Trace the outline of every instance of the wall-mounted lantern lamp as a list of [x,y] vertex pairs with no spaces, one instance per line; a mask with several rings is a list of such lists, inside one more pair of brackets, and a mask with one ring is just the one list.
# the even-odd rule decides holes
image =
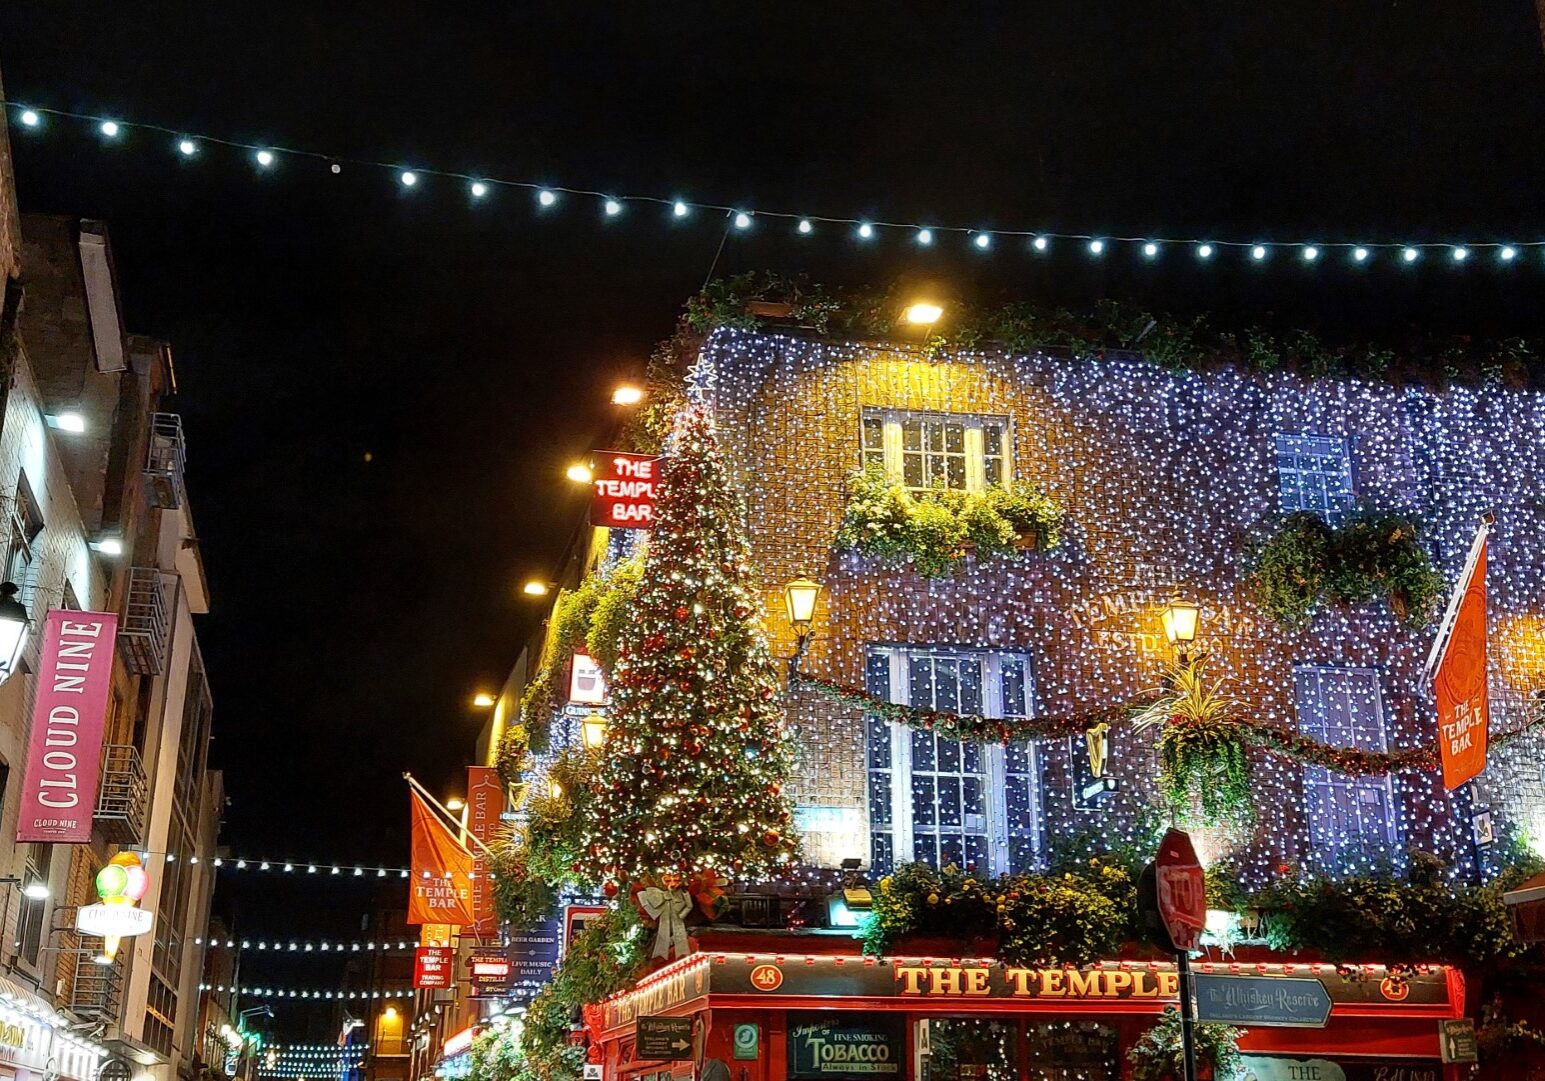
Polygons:
[[816,606],[822,587],[819,583],[800,577],[788,583],[784,588],[784,596],[788,620],[796,636],[796,649],[790,660],[789,674],[791,678],[797,674],[798,664],[807,647],[812,628]]
[[30,616],[26,608],[16,597],[19,588],[12,582],[0,583],[0,683],[11,676],[15,671],[24,650],[30,625]]
[[1184,664],[1189,662],[1190,648],[1195,639],[1199,626],[1200,606],[1193,601],[1183,600],[1177,591],[1171,598],[1162,613],[1163,628],[1168,641],[1176,649],[1180,662]]
[[604,748],[609,734],[609,722],[606,717],[598,713],[591,713],[582,720],[580,726],[582,743],[587,751],[598,752]]

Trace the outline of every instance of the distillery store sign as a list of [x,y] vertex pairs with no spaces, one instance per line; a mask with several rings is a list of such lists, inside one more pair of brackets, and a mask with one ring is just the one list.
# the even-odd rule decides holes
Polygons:
[[23,842],[89,843],[96,798],[117,620],[116,614],[54,609],[46,617],[29,748],[16,839]]

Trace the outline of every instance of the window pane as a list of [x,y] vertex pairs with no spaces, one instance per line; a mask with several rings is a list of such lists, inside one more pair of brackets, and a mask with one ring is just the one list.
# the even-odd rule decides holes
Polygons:
[[869,715],[866,726],[868,745],[868,761],[871,769],[888,769],[891,765],[891,752],[890,723],[877,715]]
[[953,454],[963,454],[965,449],[965,426],[957,422],[949,422],[944,427],[945,440],[944,449]]
[[922,436],[923,422],[916,418],[908,418],[902,422],[903,449],[911,451],[920,451],[922,447]]
[[973,836],[969,835],[964,838],[964,842],[962,854],[956,858],[956,862],[984,873],[989,865],[986,837],[978,835]]
[[890,826],[892,819],[891,777],[888,772],[872,771],[869,776],[869,808],[872,826]]
[[909,705],[920,708],[934,708],[933,679],[932,661],[925,657],[920,658],[911,658],[908,666],[909,678]]
[[948,487],[958,489],[966,488],[966,475],[965,460],[963,456],[951,456],[945,459],[945,482]]
[[961,824],[962,801],[958,783],[950,779],[940,778],[937,788],[938,818],[940,826],[959,828]]
[[982,748],[980,744],[972,743],[961,744],[961,749],[963,764],[963,771],[971,773],[980,774],[984,772],[982,762]]
[[939,772],[960,772],[961,744],[955,740],[944,737],[936,737],[937,760]]
[[935,752],[934,737],[932,733],[913,730],[910,734],[912,754],[912,767],[914,772],[925,771],[931,772],[935,770]]
[[953,864],[959,867],[964,867],[967,861],[966,856],[966,850],[959,835],[950,835],[939,838],[939,859],[941,864]]
[[981,779],[975,776],[965,776],[962,781],[962,797],[964,810],[967,815],[986,815],[986,810]]
[[862,432],[862,445],[867,450],[883,450],[883,421],[877,417],[867,417],[863,419]]
[[1025,674],[1023,662],[1016,658],[1005,658],[1001,663],[1001,688],[1004,716],[1023,716],[1027,714],[1025,695]]
[[958,670],[954,662],[940,662],[934,669],[936,684],[934,691],[935,697],[935,708],[942,711],[958,712],[959,704]]
[[936,824],[935,797],[934,779],[930,776],[914,777],[912,784],[912,799],[914,826],[931,826]]
[[1004,482],[1003,477],[1002,459],[990,457],[984,461],[984,475],[985,483],[990,486],[1002,486]]
[[903,485],[910,488],[920,488],[925,487],[923,458],[919,455],[908,454],[903,457]]
[[892,836],[888,833],[871,832],[871,860],[873,870],[880,873],[888,873],[894,869]]
[[1002,452],[1003,433],[1001,428],[996,424],[989,423],[983,426],[984,454],[991,456],[1000,456]]
[[938,422],[928,422],[925,426],[927,445],[928,451],[937,452],[944,450],[944,426]]
[[982,666],[979,660],[962,664],[960,671],[960,693],[959,712],[967,714],[979,714],[983,711],[982,700]]

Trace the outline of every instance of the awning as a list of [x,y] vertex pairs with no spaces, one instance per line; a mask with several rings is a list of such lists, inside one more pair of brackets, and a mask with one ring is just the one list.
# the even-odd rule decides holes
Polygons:
[[1526,880],[1515,889],[1504,894],[1503,899],[1511,915],[1515,936],[1524,944],[1545,942],[1545,873]]

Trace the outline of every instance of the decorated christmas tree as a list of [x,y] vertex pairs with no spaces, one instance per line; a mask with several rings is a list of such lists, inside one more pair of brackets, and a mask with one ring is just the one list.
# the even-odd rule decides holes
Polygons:
[[705,411],[689,407],[678,420],[662,466],[654,526],[633,608],[620,636],[611,689],[613,707],[605,760],[596,782],[595,839],[589,849],[604,882],[635,883],[649,874],[713,872],[736,879],[757,879],[792,863],[798,846],[786,786],[791,754],[783,729],[778,674],[759,625],[759,603],[752,584],[742,498],[732,484]]

